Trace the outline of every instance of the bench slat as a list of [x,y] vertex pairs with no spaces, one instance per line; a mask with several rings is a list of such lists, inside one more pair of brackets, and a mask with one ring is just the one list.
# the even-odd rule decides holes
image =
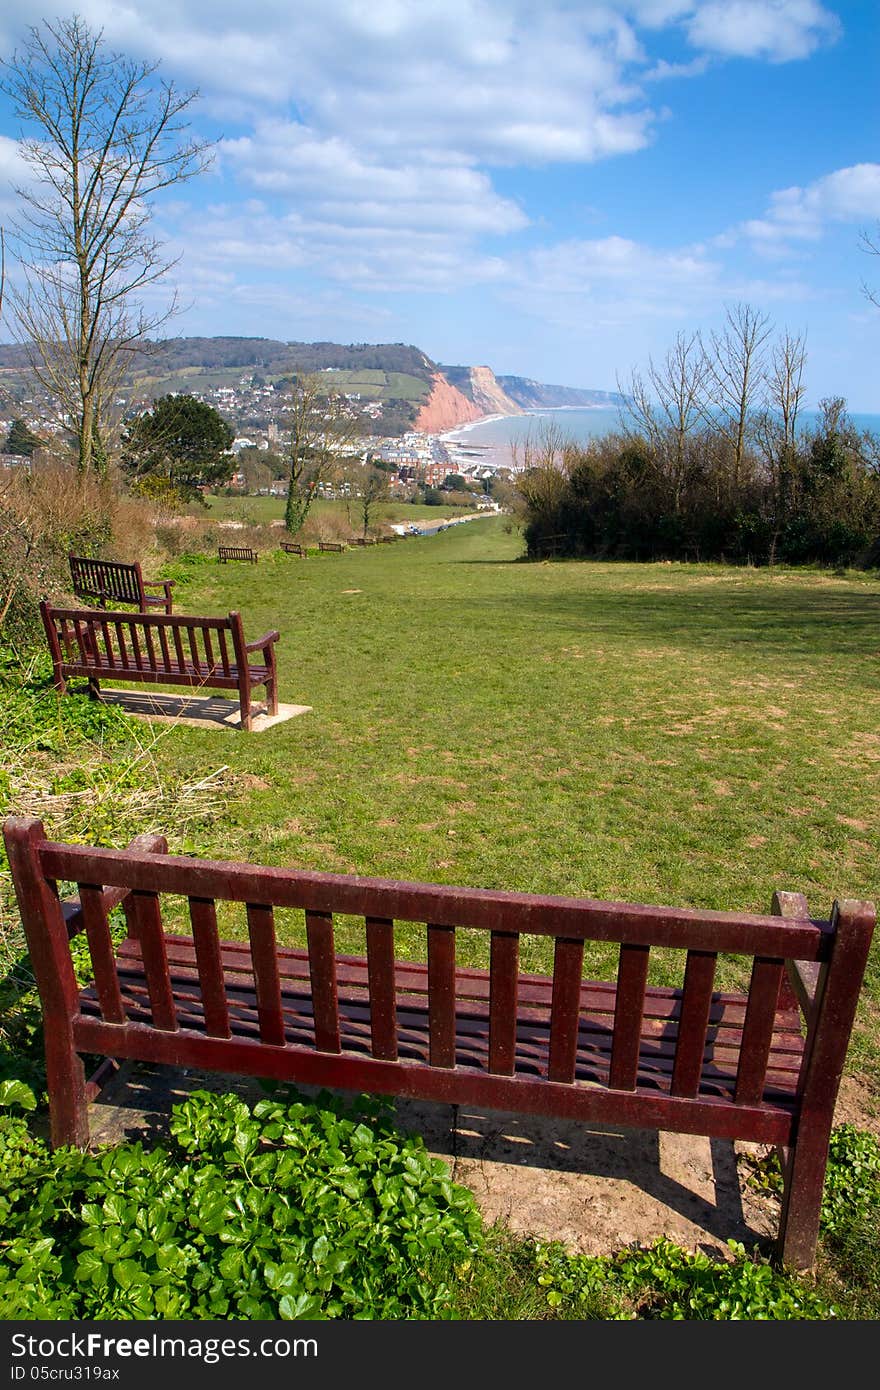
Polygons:
[[[292,1045],[314,1049],[313,1011],[306,953],[299,952],[300,979],[282,982],[282,1006],[287,1042]],[[489,1015],[486,1006],[456,1010],[456,1062],[489,1071]],[[429,1065],[429,1035],[427,1001],[423,992],[420,996],[398,994],[397,1013],[401,1059],[419,1057]],[[582,1022],[579,1029],[575,1080],[609,1085],[610,1028],[587,1026]],[[357,989],[353,995],[345,984],[340,991],[340,1016],[344,1026],[343,1051],[370,1054],[370,1008],[363,988]],[[519,1023],[516,1074],[547,1077],[549,1006],[540,1026]],[[644,1037],[639,1078],[640,1087],[669,1097],[673,1062],[672,1049],[658,1042],[655,1035]],[[701,1080],[702,1093],[720,1095],[732,1104],[739,1047],[727,1047],[723,1056],[706,1054]],[[252,975],[238,975],[238,982],[227,986],[235,1035],[260,1036]],[[181,1026],[202,1030],[198,977],[194,971],[176,969],[173,978]],[[798,1055],[783,1067],[775,1059],[768,1075],[766,1103],[790,1103],[794,1094],[804,1043],[798,1034]],[[135,958],[120,969],[129,1015],[133,1021],[150,1018],[135,945]],[[588,1008],[588,987],[583,987],[582,1002]]]
[[78,890],[97,993],[103,1018],[107,1023],[121,1024],[127,1021],[121,994],[116,962],[103,891],[98,885],[79,884]]
[[744,1024],[735,1095],[737,1103],[752,1103],[761,1101],[772,1041],[780,990],[784,977],[784,962],[778,959],[756,958],[753,965]]
[[620,947],[609,1085],[616,1089],[633,1090],[636,1085],[650,951],[649,947],[624,944]]
[[559,937],[555,944],[551,1012],[549,1064],[548,1076],[551,1081],[571,1082],[574,1078],[575,1070],[583,961],[584,941]]
[[672,1083],[672,1094],[691,1097],[696,1096],[699,1085],[711,1006],[717,957],[715,952],[691,950],[687,955]]
[[261,1042],[283,1047],[285,1040],[273,909],[261,905],[249,903],[246,907],[247,920],[256,995]]
[[315,1034],[315,1045],[321,1051],[338,1053],[340,1049],[340,1036],[338,1010],[336,970],[332,913],[306,912],[306,925],[311,988],[313,1003]]
[[167,670],[172,664],[165,625],[160,625],[158,629],[159,642],[161,647],[163,668]]
[[210,1036],[229,1038],[231,1034],[221,951],[216,916],[216,907],[212,900],[190,898],[188,902],[201,994],[204,1005],[205,1029]]
[[140,946],[154,1027],[163,1031],[177,1031],[178,1025],[169,972],[159,899],[156,893],[138,891],[130,894],[122,902],[130,933],[136,937]]
[[440,1068],[455,1068],[455,928],[428,924],[427,929],[428,973],[428,1007],[430,1066]]
[[220,648],[220,656],[222,665],[223,673],[228,676],[231,671],[226,633],[223,629],[219,629],[217,634]]
[[489,995],[490,1001],[489,1028],[490,1032],[489,1055],[489,1068],[493,1073],[511,1075],[515,1069],[518,991],[519,935],[514,933],[491,932],[491,945]]
[[379,1059],[393,1061],[398,1057],[396,1014],[395,956],[393,922],[385,918],[366,917],[367,962],[372,1056]]

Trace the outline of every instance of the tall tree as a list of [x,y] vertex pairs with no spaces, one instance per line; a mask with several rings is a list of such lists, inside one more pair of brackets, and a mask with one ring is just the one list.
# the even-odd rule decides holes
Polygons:
[[133,352],[167,320],[175,306],[148,311],[141,298],[173,265],[150,230],[153,196],[200,173],[209,161],[208,142],[189,139],[184,115],[198,94],[156,77],[158,65],[133,61],[106,49],[101,31],[94,32],[76,15],[30,29],[27,44],[0,66],[0,88],[13,100],[18,117],[37,132],[24,138],[19,149],[34,175],[33,182],[16,191],[24,209],[14,230],[25,277],[24,289],[8,290],[18,339],[27,347],[33,374],[57,404],[63,424],[75,438],[80,470],[105,471],[114,405],[127,364]]
[[284,413],[290,429],[290,442],[287,454],[288,472],[288,487],[285,514],[285,527],[293,535],[302,528],[320,486],[329,482],[344,461],[355,452],[355,440],[360,430],[360,423],[351,411],[344,396],[325,387],[318,375],[308,374],[295,379]]
[[617,384],[625,400],[619,411],[623,433],[632,443],[644,438],[650,447],[654,463],[671,488],[673,510],[679,511],[687,472],[689,446],[703,426],[702,407],[709,370],[699,335],[679,332],[663,360],[658,363],[649,358],[646,380],[637,370],[632,372],[628,388]]
[[235,459],[229,451],[234,438],[233,430],[214,407],[191,396],[182,394],[165,396],[153,402],[153,408],[130,423],[122,438],[122,465],[143,492],[160,490],[177,493],[183,500],[196,500],[204,486],[215,486],[229,480],[235,470]]
[[738,489],[746,450],[754,424],[756,405],[764,385],[765,360],[765,344],[772,330],[769,318],[748,304],[740,303],[726,309],[724,328],[720,333],[711,333],[706,353],[706,382],[703,409],[707,425],[721,432],[728,444],[731,455],[731,483],[734,493]]
[[34,451],[42,445],[43,441],[29,429],[25,421],[19,418],[12,419],[6,440],[5,451],[9,454],[27,457],[32,457]]

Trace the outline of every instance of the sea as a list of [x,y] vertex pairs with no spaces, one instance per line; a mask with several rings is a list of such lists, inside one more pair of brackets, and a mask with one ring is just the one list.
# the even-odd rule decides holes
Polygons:
[[[449,452],[451,462],[482,462],[491,467],[510,467],[522,461],[525,448],[530,444],[538,446],[547,429],[552,427],[567,441],[581,443],[620,429],[620,417],[616,408],[565,408],[533,410],[517,416],[491,416],[444,433],[441,437]],[[853,412],[850,417],[857,429],[880,436],[880,414]],[[805,430],[815,425],[819,418],[818,411],[804,411],[800,418]]]

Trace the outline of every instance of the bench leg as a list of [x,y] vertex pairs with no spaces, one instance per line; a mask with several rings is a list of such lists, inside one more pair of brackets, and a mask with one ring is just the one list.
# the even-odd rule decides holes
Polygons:
[[100,699],[100,682],[98,678],[91,675],[88,679],[88,690],[90,698],[95,699]]
[[271,716],[278,715],[278,691],[277,668],[274,644],[268,648],[267,655],[268,659],[269,675],[265,683],[267,706],[267,714]]
[[45,1054],[50,1116],[51,1143],[53,1148],[68,1146],[87,1148],[89,1141],[89,1128],[84,1067],[81,1057],[74,1051],[71,1038],[63,1029],[45,1029]]
[[811,1270],[815,1263],[830,1128],[823,1125],[821,1134],[801,1132],[795,1147],[788,1151],[783,1161],[783,1195],[777,1242],[777,1255],[782,1264],[800,1271]]
[[251,732],[253,728],[253,722],[251,710],[250,687],[242,685],[239,692],[241,721],[242,729],[246,731]]

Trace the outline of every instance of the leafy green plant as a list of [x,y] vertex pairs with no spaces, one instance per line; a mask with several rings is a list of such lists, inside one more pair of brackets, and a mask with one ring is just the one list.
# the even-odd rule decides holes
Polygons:
[[[820,1229],[823,1235],[830,1235],[863,1219],[867,1213],[880,1202],[880,1144],[874,1135],[849,1123],[843,1123],[831,1132],[820,1219]],[[782,1195],[782,1175],[778,1157],[772,1150],[768,1155],[754,1164],[749,1180],[754,1187]]]
[[471,1194],[451,1182],[445,1164],[428,1156],[420,1139],[395,1133],[382,1106],[370,1101],[350,1108],[323,1095],[316,1101],[270,1099],[251,1108],[233,1095],[199,1092],[174,1110],[171,1147],[148,1151],[136,1143],[93,1154],[63,1149],[53,1152],[3,1119],[9,1152],[0,1179],[0,1211],[7,1236],[0,1248],[0,1317],[241,1319],[342,1318],[440,1318],[451,1315],[450,1286],[427,1275],[439,1252],[454,1262],[478,1249],[482,1226]]
[[604,1313],[604,1317],[688,1320],[788,1320],[830,1318],[836,1315],[835,1307],[805,1284],[756,1257],[751,1259],[740,1242],[728,1242],[733,1259],[714,1258],[701,1251],[686,1251],[662,1237],[646,1248],[622,1251],[611,1257],[571,1256],[556,1244],[536,1246],[535,1259],[539,1283],[546,1291],[547,1302],[552,1308],[580,1302],[592,1304],[600,1293],[616,1304],[616,1311]]

